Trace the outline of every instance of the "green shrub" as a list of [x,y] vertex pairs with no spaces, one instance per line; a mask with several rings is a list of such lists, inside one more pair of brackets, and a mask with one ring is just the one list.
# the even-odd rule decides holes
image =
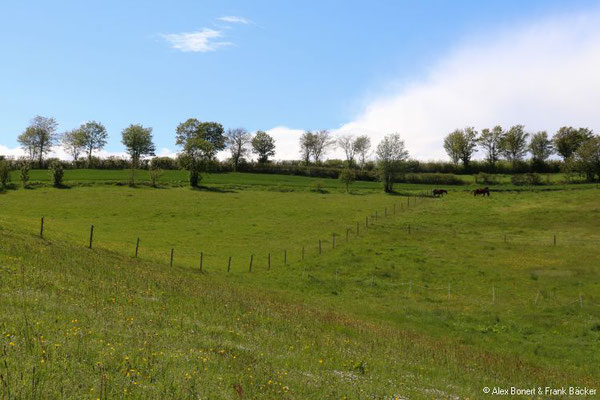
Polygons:
[[409,173],[407,174],[400,174],[395,180],[395,182],[404,183],[421,184],[444,185],[462,185],[466,183],[459,177],[453,174],[449,174],[435,173],[432,174],[428,173]]
[[162,169],[155,166],[156,165],[151,165],[149,172],[150,174],[151,185],[154,187],[157,187],[157,183],[159,178],[163,175],[163,171]]
[[536,173],[527,173],[525,174],[516,174],[511,176],[511,183],[516,186],[533,185],[538,185],[542,184],[542,179],[540,175]]
[[49,168],[54,187],[62,187],[63,183],[64,171],[62,164],[60,161],[53,161],[52,163],[51,161]]
[[190,169],[189,174],[189,182],[191,187],[198,187],[199,183],[200,182],[202,178],[198,170],[196,169]]
[[543,184],[541,175],[540,175],[536,173],[529,173],[527,174],[526,174],[528,181],[530,185],[539,185]]
[[23,187],[26,188],[30,179],[30,163],[28,162],[23,162],[20,168],[20,179]]
[[8,162],[4,160],[0,160],[0,183],[3,189],[6,189],[7,187],[10,182],[10,170]]
[[174,170],[178,169],[179,165],[177,164],[177,160],[169,157],[154,157],[150,162],[149,168],[151,169]]
[[500,183],[495,175],[482,172],[481,172],[474,176],[476,184],[493,185]]
[[313,192],[323,193],[327,193],[326,192],[323,185],[321,181],[314,181],[311,185],[311,186],[310,190]]
[[349,184],[350,186],[354,182],[356,178],[356,174],[355,171],[348,168],[346,168],[340,172],[339,177],[338,179],[345,185],[347,193],[349,190]]

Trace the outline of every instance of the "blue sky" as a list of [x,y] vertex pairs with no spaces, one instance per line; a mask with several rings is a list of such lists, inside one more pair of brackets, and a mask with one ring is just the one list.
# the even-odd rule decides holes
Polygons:
[[[526,32],[529,26],[555,24],[598,13],[598,1],[537,1],[233,1],[117,1],[87,2],[76,1],[4,2],[0,7],[0,146],[8,154],[17,146],[16,137],[36,114],[56,117],[62,132],[90,119],[103,122],[110,132],[108,152],[121,152],[120,130],[134,122],[153,127],[157,148],[175,151],[174,130],[178,123],[190,117],[220,122],[226,127],[270,130],[282,137],[280,158],[293,157],[293,152],[282,147],[291,147],[302,129],[337,129],[350,126],[379,135],[395,129],[407,137],[408,145],[415,129],[393,122],[380,128],[365,123],[372,108],[406,95],[415,86],[432,84],[440,67],[467,51],[477,61],[479,54],[489,56],[487,42],[493,47],[515,32]],[[414,138],[415,155],[424,158],[442,157]],[[431,142],[457,126],[432,127]],[[482,120],[480,115],[464,115],[462,126]],[[592,122],[576,116],[574,123],[588,125]],[[387,111],[395,114],[402,103]]]

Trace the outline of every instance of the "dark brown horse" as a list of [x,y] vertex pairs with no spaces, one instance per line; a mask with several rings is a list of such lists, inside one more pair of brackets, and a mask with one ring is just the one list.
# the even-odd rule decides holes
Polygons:
[[473,191],[475,197],[479,195],[486,196],[486,194],[489,198],[490,194],[490,191],[488,187],[486,187],[482,189],[477,189]]
[[445,194],[448,194],[448,191],[444,189],[433,189],[433,191],[432,192],[434,197],[441,197]]

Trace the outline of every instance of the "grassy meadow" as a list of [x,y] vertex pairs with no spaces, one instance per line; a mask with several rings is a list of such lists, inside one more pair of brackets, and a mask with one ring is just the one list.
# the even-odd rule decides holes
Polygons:
[[[444,198],[417,197],[432,190],[430,186],[397,185],[398,195],[384,195],[376,182],[357,182],[347,194],[339,181],[321,179],[323,191],[311,191],[315,178],[251,174],[214,174],[206,176],[201,191],[185,187],[185,177],[163,175],[160,189],[144,185],[132,188],[113,184],[127,179],[127,171],[66,171],[67,189],[56,189],[44,184],[0,193],[0,347],[0,398],[347,398],[484,398],[483,386],[598,386],[600,371],[600,191],[593,185],[554,185],[514,189],[504,184],[488,198],[474,198],[468,186],[448,187],[450,193]],[[87,249],[90,224],[95,225],[93,250]],[[39,238],[40,218],[45,216],[45,238]],[[34,171],[31,178],[42,183],[44,171]],[[140,241],[139,258],[133,258],[137,237]],[[203,252],[203,273],[199,269],[199,252]],[[170,267],[170,249],[174,248],[174,265]],[[112,184],[86,184],[84,179]],[[231,272],[227,272],[228,256],[232,256]]]

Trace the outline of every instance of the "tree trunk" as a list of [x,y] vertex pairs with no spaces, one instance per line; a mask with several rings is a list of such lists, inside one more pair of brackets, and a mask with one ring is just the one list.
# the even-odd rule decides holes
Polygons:
[[39,155],[38,166],[41,170],[43,168],[42,164],[43,160],[43,153],[44,145],[42,144],[40,144]]

